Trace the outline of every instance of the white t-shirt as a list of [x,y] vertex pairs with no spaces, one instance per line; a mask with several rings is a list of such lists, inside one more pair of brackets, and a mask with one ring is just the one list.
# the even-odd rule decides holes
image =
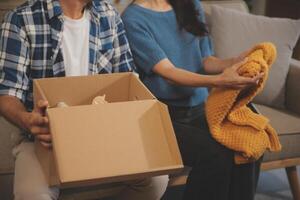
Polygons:
[[64,23],[62,43],[62,50],[64,61],[66,76],[79,76],[88,75],[89,57],[89,41],[90,19],[90,13],[86,10],[82,18],[74,20],[64,15]]

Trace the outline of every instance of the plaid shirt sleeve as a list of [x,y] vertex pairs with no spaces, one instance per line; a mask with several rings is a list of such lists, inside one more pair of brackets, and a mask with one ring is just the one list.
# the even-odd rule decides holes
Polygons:
[[26,34],[22,27],[20,18],[16,12],[11,12],[6,15],[4,22],[2,24],[0,32],[0,95],[7,95],[14,96],[21,100],[24,104],[26,96],[26,92],[29,88],[29,80],[26,73],[27,69],[29,65],[29,44],[26,38]]
[[119,14],[115,10],[116,14],[115,22],[116,24],[115,29],[115,35],[113,43],[114,51],[112,66],[113,65],[114,72],[130,72],[134,70],[134,64],[131,51],[129,45],[128,39],[127,39],[124,27],[124,25]]

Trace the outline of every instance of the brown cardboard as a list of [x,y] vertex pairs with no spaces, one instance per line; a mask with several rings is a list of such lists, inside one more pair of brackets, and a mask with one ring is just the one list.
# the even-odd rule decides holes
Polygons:
[[[40,79],[34,81],[34,100],[44,99],[49,102],[50,108],[46,111],[50,121],[50,126],[53,142],[53,150],[45,149],[36,141],[36,153],[50,185],[58,185],[65,187],[114,182],[172,173],[180,171],[183,166],[167,107],[156,99],[134,74],[130,73],[74,77]],[[100,95],[106,95],[107,104],[91,105],[93,98]],[[71,107],[59,108],[54,108],[57,103],[62,101],[66,103]]]

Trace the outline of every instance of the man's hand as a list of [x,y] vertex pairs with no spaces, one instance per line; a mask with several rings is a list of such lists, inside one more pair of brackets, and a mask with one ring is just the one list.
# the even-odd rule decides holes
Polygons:
[[35,138],[39,140],[44,147],[50,148],[52,145],[51,140],[52,142],[51,137],[49,129],[49,121],[47,117],[45,117],[45,113],[48,106],[49,105],[47,101],[40,100],[37,104],[32,112],[27,114],[25,122],[27,130],[28,130],[32,133],[31,134],[35,136]]
[[51,136],[49,132],[49,121],[47,117],[45,117],[45,113],[48,106],[48,102],[44,101],[39,101],[36,107],[32,112],[28,112],[25,107],[23,103],[17,98],[13,96],[5,95],[0,95],[0,114],[6,119],[17,126],[28,131],[33,135],[41,142],[43,146],[50,148],[51,146]]

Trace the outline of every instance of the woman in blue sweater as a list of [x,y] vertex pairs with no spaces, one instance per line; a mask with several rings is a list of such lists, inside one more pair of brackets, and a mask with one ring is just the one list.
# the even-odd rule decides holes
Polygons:
[[237,70],[245,60],[245,53],[231,59],[221,59],[214,57],[211,43],[204,20],[204,14],[199,1],[195,0],[135,0],[126,10],[123,15],[123,20],[137,69],[143,82],[156,96],[160,100],[168,105],[171,117],[183,159],[185,165],[192,167],[187,182],[183,200],[253,200],[259,173],[260,162],[241,165],[234,165],[234,152],[215,141],[210,134],[205,117],[204,108],[204,103],[208,95],[207,87],[220,87],[241,88],[248,87],[258,82],[262,74],[252,78],[245,78],[238,75]]

